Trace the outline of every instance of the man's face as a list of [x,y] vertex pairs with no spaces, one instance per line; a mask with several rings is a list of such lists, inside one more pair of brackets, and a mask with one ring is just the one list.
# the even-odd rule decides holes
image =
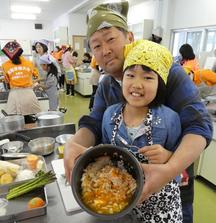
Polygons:
[[126,35],[121,31],[115,27],[112,27],[107,29],[102,29],[98,31],[95,32],[90,38],[89,44],[93,54],[99,66],[109,74],[118,79],[122,79],[122,71],[124,60],[124,45],[130,43],[129,39],[129,35]]

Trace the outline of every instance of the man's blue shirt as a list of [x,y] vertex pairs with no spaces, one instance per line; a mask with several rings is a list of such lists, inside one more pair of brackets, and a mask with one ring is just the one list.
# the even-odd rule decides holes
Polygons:
[[[165,105],[169,107],[178,113],[180,117],[182,128],[182,135],[189,134],[189,133],[203,136],[206,140],[208,145],[211,140],[213,131],[212,123],[209,115],[204,105],[201,101],[199,96],[199,92],[197,88],[184,71],[181,66],[177,64],[173,64],[170,70],[168,77]],[[94,134],[96,138],[96,142],[99,143],[101,142],[101,126],[104,113],[107,107],[116,103],[122,102],[122,94],[121,87],[115,79],[109,75],[106,75],[100,83],[95,96],[94,104],[93,109],[89,116],[84,116],[80,119],[79,124],[79,128],[85,127],[91,130]]]

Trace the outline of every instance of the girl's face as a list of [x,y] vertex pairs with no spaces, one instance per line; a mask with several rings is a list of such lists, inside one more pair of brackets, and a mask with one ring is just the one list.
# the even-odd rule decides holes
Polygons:
[[36,50],[39,55],[43,55],[44,53],[43,47],[42,47],[40,43],[37,43],[35,47],[36,47]]
[[41,64],[41,66],[44,71],[48,71],[48,65],[46,64]]
[[143,107],[147,106],[153,101],[156,96],[158,87],[158,76],[155,72],[151,71],[144,71],[141,65],[137,65],[135,66],[127,69],[124,73],[122,85],[123,91],[123,95],[129,105],[136,107]]

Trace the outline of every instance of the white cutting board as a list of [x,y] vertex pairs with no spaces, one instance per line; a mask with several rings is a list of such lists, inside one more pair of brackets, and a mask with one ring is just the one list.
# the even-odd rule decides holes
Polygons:
[[71,214],[75,212],[78,212],[82,210],[76,201],[73,195],[72,190],[70,185],[65,185],[65,178],[61,175],[65,173],[64,168],[63,159],[59,159],[57,160],[53,160],[51,163],[53,170],[55,173],[56,174],[58,187],[61,195],[64,206],[67,214]]

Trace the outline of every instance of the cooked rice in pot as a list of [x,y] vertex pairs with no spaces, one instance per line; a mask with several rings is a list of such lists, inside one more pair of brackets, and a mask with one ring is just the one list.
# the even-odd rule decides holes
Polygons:
[[85,204],[91,209],[96,212],[102,214],[114,214],[120,212],[127,207],[130,202],[133,195],[137,186],[135,179],[129,174],[125,168],[115,166],[111,160],[108,156],[98,158],[95,162],[89,164],[85,170],[81,180],[82,181],[81,185],[82,191],[82,199]]

